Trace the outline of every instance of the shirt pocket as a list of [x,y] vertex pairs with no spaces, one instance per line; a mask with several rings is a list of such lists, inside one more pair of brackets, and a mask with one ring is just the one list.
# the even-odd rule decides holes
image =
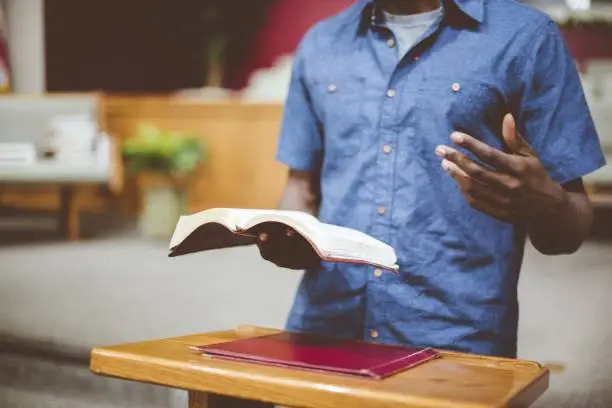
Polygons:
[[[458,131],[466,133],[497,148],[501,147],[501,132],[503,117],[508,112],[505,94],[501,86],[492,81],[487,81],[482,74],[473,74],[454,77],[441,74],[432,74],[425,77],[418,91],[423,108],[447,123],[449,131]],[[444,133],[443,138],[447,139],[448,135]]]
[[322,125],[324,144],[324,153],[330,157],[346,157],[353,156],[359,152],[363,144],[365,119],[363,109],[365,78],[360,76],[323,75],[312,80],[310,86],[314,107]]

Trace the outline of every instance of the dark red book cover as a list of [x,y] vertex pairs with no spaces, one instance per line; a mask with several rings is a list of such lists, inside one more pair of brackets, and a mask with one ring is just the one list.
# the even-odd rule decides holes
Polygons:
[[333,373],[369,378],[380,379],[410,368],[439,356],[437,352],[431,348],[398,346],[328,338],[310,334],[283,332],[282,333],[231,341],[218,344],[197,347],[196,349],[208,356],[229,360]]

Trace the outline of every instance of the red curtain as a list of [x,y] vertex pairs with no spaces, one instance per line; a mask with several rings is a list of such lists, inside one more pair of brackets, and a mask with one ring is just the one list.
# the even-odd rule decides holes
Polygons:
[[247,85],[249,76],[255,70],[272,66],[277,58],[284,54],[293,53],[302,36],[316,22],[332,15],[351,5],[355,0],[277,0],[268,10],[266,23],[256,36],[250,54],[247,58],[242,70],[237,73],[231,84],[231,88],[240,89]]
[[582,27],[566,27],[562,29],[569,48],[576,59],[580,62],[584,62],[590,59],[612,58],[612,27],[601,25],[602,26]]
[[5,11],[2,3],[0,1],[0,93],[10,92],[10,65],[8,47],[8,43],[6,37]]

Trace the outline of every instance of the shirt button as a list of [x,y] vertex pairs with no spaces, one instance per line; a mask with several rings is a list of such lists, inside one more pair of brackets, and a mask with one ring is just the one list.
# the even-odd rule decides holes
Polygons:
[[377,277],[381,277],[382,275],[382,270],[378,268],[374,270],[374,276]]
[[335,84],[329,84],[327,90],[329,91],[327,92],[333,93],[337,91],[337,85]]
[[458,92],[461,88],[461,85],[458,83],[453,83],[451,88],[454,92]]
[[387,154],[388,154],[392,151],[392,147],[389,145],[384,145],[383,148],[383,152]]
[[371,330],[370,333],[370,337],[374,339],[378,338],[379,336],[379,335],[378,331],[374,330]]
[[387,40],[387,45],[392,48],[393,47],[394,47],[396,43],[394,39],[392,38],[391,38]]
[[386,213],[386,208],[381,206],[381,207],[378,208],[378,214],[381,215],[385,215]]
[[394,98],[392,97],[396,96],[396,91],[393,89],[389,89],[386,93],[386,95],[390,98]]

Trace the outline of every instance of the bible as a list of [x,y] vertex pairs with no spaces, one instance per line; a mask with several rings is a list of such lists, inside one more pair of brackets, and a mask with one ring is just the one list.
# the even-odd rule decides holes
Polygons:
[[235,340],[211,345],[193,347],[200,353],[209,358],[239,362],[351,376],[379,380],[440,357],[437,351],[428,347],[413,347],[328,338],[323,336],[307,333],[284,332],[277,334],[267,335],[259,337]]
[[320,222],[317,218],[305,212],[284,210],[243,209],[235,208],[214,208],[190,215],[180,216],[170,241],[169,256],[173,257],[190,253],[234,246],[256,244],[259,234],[265,233],[267,224],[280,224],[304,238],[322,260],[332,262],[342,262],[366,264],[394,271],[398,269],[396,253],[391,246],[364,233],[353,229]]

